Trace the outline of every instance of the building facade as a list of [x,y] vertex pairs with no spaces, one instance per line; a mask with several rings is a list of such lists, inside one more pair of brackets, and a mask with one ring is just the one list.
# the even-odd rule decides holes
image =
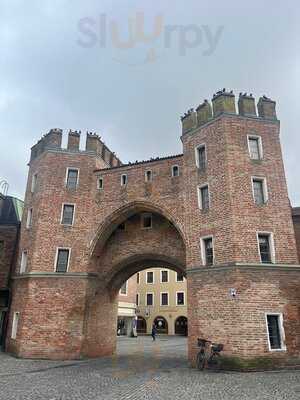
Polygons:
[[186,280],[183,274],[171,270],[166,268],[162,269],[153,268],[138,272],[136,276],[137,288],[137,292],[136,296],[138,323],[137,328],[139,334],[150,334],[154,323],[158,334],[164,334],[175,335],[173,334],[187,335],[187,291]]
[[117,335],[125,335],[131,337],[136,336],[137,332],[136,330],[137,322],[136,307],[137,309],[136,300],[136,293],[137,289],[136,278],[137,277],[133,276],[122,285],[119,292],[118,306]]
[[[299,286],[300,267],[279,139],[280,127],[275,108],[275,102],[264,96],[256,104],[254,97],[240,94],[237,110],[234,93],[221,91],[213,96],[212,103],[205,101],[194,110],[189,110],[182,118],[182,154],[140,162],[124,164],[109,150],[97,135],[87,134],[85,151],[79,151],[80,132],[69,132],[67,149],[61,148],[62,130],[53,129],[32,147],[18,259],[13,277],[13,292],[6,349],[20,357],[70,359],[114,354],[116,346],[118,295],[122,284],[136,273],[147,268],[168,268],[185,275],[187,280],[188,348],[189,359],[193,365],[197,352],[197,338],[202,337],[224,344],[224,355],[241,359],[269,358],[275,363],[287,363],[300,355]],[[26,265],[21,263],[26,253]]]
[[23,206],[23,202],[11,196],[4,195],[0,193],[0,348],[4,348],[7,327],[9,307],[11,300],[11,277],[14,268],[17,255],[20,225],[22,216]]

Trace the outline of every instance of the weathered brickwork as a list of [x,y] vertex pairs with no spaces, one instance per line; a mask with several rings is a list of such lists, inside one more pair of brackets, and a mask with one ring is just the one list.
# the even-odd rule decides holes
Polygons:
[[300,258],[300,207],[297,207],[292,210],[292,214],[294,227],[295,232],[298,254],[299,260]]
[[[195,110],[189,110],[182,119],[182,131],[183,154],[136,163],[123,165],[97,136],[88,133],[86,151],[78,151],[80,132],[69,132],[68,149],[61,149],[61,130],[52,130],[32,149],[21,234],[20,251],[28,250],[28,264],[25,274],[19,274],[19,261],[15,273],[13,303],[11,309],[10,330],[14,313],[20,312],[16,339],[9,338],[7,350],[25,357],[73,358],[111,354],[115,351],[118,292],[123,282],[138,271],[151,267],[169,268],[187,275],[188,292],[189,350],[190,361],[194,361],[196,337],[202,336],[212,340],[224,342],[226,354],[242,357],[258,356],[299,355],[299,297],[296,292],[300,271],[294,230],[287,191],[279,139],[279,123],[276,118],[275,103],[268,98],[260,98],[257,117],[252,96],[239,96],[239,114],[235,110],[235,99],[232,93],[221,92],[213,97],[213,108],[206,101]],[[266,312],[283,314],[287,350],[272,352],[267,350],[268,341],[265,317]],[[272,233],[274,240],[273,264],[261,264],[257,236],[257,232]],[[268,189],[265,204],[256,205],[253,198],[252,177],[264,179]],[[55,273],[56,251],[60,246],[71,250],[68,270],[64,273]],[[213,236],[214,258],[211,268],[204,265],[200,238]],[[258,135],[261,139],[263,153],[260,160],[252,160],[249,155],[248,135]],[[62,207],[64,203],[76,205],[73,226],[61,225]],[[200,210],[197,188],[205,184],[209,186],[209,210]],[[75,190],[66,188],[67,168],[78,168],[78,181]],[[203,171],[197,167],[195,147],[206,145],[206,167]],[[152,226],[145,229],[141,220],[146,212],[152,216]],[[29,208],[33,211],[32,226],[27,229],[26,221]],[[37,173],[36,188],[32,194],[32,178]],[[228,294],[233,287],[238,293],[233,300]]]

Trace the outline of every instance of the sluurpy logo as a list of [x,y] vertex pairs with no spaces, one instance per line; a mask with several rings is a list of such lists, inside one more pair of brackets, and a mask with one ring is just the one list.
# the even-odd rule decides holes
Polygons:
[[163,15],[159,14],[154,17],[152,32],[150,29],[146,34],[145,21],[145,15],[141,12],[137,12],[134,17],[128,17],[126,30],[117,20],[109,19],[106,14],[100,14],[97,18],[91,17],[86,17],[79,20],[77,26],[79,35],[77,39],[77,44],[82,47],[88,49],[93,48],[110,49],[113,57],[116,61],[121,62],[134,66],[153,62],[162,57],[165,51],[174,49],[178,56],[185,56],[191,49],[198,49],[203,56],[209,56],[214,53],[219,43],[225,27],[221,25],[212,28],[208,25],[199,25],[195,24],[181,25],[170,25],[165,24]]

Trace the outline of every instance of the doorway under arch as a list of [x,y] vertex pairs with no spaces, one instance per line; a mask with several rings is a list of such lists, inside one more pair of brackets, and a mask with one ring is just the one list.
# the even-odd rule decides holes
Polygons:
[[140,334],[146,334],[147,332],[147,323],[146,319],[141,316],[138,316],[137,321],[137,333]]
[[158,334],[168,334],[168,323],[166,319],[162,316],[158,316],[154,319],[153,323],[155,324],[156,328]]
[[175,321],[175,334],[180,335],[187,336],[188,334],[188,322],[187,317],[183,316],[179,316]]

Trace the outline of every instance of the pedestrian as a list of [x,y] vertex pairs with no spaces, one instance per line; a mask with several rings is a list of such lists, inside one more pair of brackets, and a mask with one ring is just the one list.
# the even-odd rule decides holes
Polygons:
[[157,330],[155,325],[153,322],[151,335],[153,340],[154,342],[156,338],[156,336]]

